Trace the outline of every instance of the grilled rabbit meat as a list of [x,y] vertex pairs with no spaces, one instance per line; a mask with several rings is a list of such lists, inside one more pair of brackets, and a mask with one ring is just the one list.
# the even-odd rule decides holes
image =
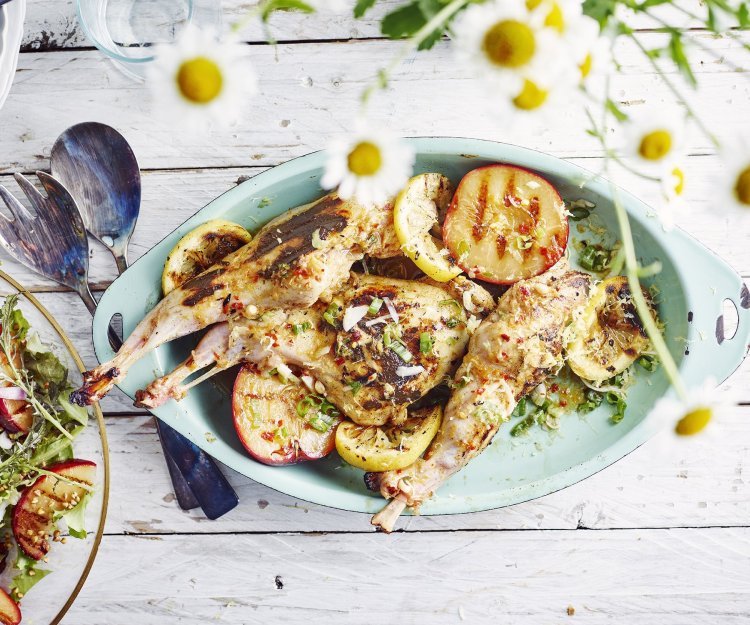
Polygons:
[[564,260],[547,273],[515,284],[500,299],[496,310],[485,319],[470,340],[468,352],[455,376],[455,389],[446,407],[441,428],[424,457],[405,469],[366,476],[368,485],[377,488],[390,502],[371,522],[385,531],[391,531],[398,517],[406,506],[417,507],[451,476],[462,468],[489,444],[501,423],[508,420],[518,400],[526,394],[562,365],[563,331],[575,313],[586,304],[590,287],[589,275],[570,270]]
[[[257,319],[233,318],[209,331],[190,357],[172,373],[154,382],[137,396],[140,406],[155,407],[172,398],[179,399],[194,382],[183,385],[183,381],[194,372],[215,362],[216,366],[198,381],[241,361],[253,362],[266,369],[294,366],[324,385],[326,398],[359,425],[378,425],[403,422],[407,406],[421,397],[454,371],[468,344],[467,317],[460,302],[465,299],[477,314],[487,314],[495,302],[480,287],[463,284],[440,286],[376,276],[353,274],[328,304],[320,302],[307,309],[268,311]],[[375,300],[387,299],[393,304],[398,318],[397,324],[384,304],[377,313],[366,315],[346,331],[342,326],[348,311],[368,306]],[[470,296],[453,299],[447,293],[460,295],[467,291]],[[427,340],[421,341],[423,335],[429,335],[429,350]],[[424,369],[409,371],[410,366]]]
[[70,396],[78,405],[88,405],[100,399],[120,380],[126,376],[130,367],[146,353],[164,343],[225,320],[232,314],[244,312],[253,317],[263,310],[308,307],[327,296],[347,279],[352,264],[366,255],[386,258],[400,253],[400,247],[393,228],[392,206],[365,207],[353,201],[344,201],[335,194],[330,194],[312,203],[287,212],[266,225],[252,241],[193,279],[171,292],[140,322],[113,359],[84,374],[84,385]]

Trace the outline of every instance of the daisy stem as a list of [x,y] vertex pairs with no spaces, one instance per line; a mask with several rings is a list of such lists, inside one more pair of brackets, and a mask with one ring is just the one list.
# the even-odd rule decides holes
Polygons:
[[472,0],[453,0],[430,19],[412,36],[406,42],[401,50],[386,67],[379,70],[378,75],[378,80],[366,88],[361,97],[363,107],[367,105],[369,99],[374,92],[385,87],[390,76],[406,57],[415,50],[438,28],[444,24],[456,13]]
[[[728,60],[721,54],[704,43],[697,37],[689,37],[690,43],[694,45],[706,53],[722,63],[734,71],[743,74],[746,78],[750,78],[745,68],[739,66],[733,62]],[[659,32],[670,33],[678,30],[646,9],[643,13],[663,27]]]
[[[738,43],[746,50],[750,51],[750,44],[746,42],[737,34],[732,29],[728,29],[725,31],[717,34],[721,36],[726,36]],[[686,16],[702,24],[706,24],[706,20],[694,13],[684,8],[678,3],[672,3],[671,6]]]
[[[683,400],[686,396],[686,390],[677,366],[656,323],[642,290],[639,277],[641,269],[636,256],[634,243],[628,215],[620,200],[617,187],[611,183],[612,196],[619,227],[622,247],[618,251],[612,264],[619,274],[623,264],[636,310],[654,349],[662,362],[666,373],[678,396]],[[600,130],[596,124],[590,110],[586,106],[586,113],[604,149],[608,157],[611,151],[607,146],[604,129]],[[605,174],[609,174],[607,157],[605,161]],[[606,128],[606,106],[603,121]],[[612,270],[609,275],[614,275]]]
[[649,306],[643,293],[639,278],[639,264],[636,257],[634,244],[629,219],[626,211],[620,200],[618,190],[615,185],[610,185],[624,252],[626,275],[637,313],[672,385],[680,398],[685,399],[687,395],[685,387],[676,364],[667,346],[663,336],[652,315]]
[[684,107],[688,115],[695,123],[702,132],[716,148],[720,148],[720,143],[716,137],[703,122],[701,118],[697,115],[686,99],[667,76],[664,72],[633,33],[629,33],[628,35],[651,65],[663,82],[676,98]]

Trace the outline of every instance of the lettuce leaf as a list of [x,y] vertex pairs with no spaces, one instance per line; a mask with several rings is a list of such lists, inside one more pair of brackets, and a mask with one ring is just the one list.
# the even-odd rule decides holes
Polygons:
[[14,600],[19,601],[32,587],[52,571],[44,569],[37,568],[38,562],[20,553],[14,567],[20,571],[12,580],[10,584],[10,589],[13,596]]

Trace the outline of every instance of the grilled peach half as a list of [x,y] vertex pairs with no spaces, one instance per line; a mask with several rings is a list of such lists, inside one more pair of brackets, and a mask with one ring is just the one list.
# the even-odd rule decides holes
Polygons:
[[443,239],[456,262],[471,277],[498,284],[511,284],[543,273],[561,258],[567,245],[568,233],[568,220],[564,203],[554,186],[538,174],[516,166],[498,164],[471,170],[460,182],[447,213],[443,228]]

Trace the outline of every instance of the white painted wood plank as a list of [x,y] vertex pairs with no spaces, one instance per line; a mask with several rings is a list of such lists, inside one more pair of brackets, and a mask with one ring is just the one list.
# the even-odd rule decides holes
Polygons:
[[273,622],[294,623],[322,622],[370,625],[375,622],[404,624],[503,623],[514,625],[632,622],[660,625],[746,624],[750,606],[750,529],[719,528],[710,530],[491,532],[466,532],[419,535],[267,535],[164,537],[106,537],[90,578],[64,623],[79,625],[134,622],[142,624],[222,622],[241,624]]
[[[249,52],[260,74],[261,94],[246,104],[245,121],[232,130],[212,132],[209,137],[186,134],[153,114],[152,105],[143,85],[129,81],[95,50],[22,54],[17,78],[2,112],[3,132],[0,138],[0,172],[45,168],[52,141],[66,126],[88,119],[106,122],[119,128],[132,142],[143,168],[173,168],[269,165],[324,147],[332,136],[347,129],[358,110],[361,91],[383,65],[398,51],[401,44],[382,40],[335,43],[249,47]],[[429,54],[409,58],[393,78],[389,91],[376,97],[370,108],[373,118],[401,134],[468,136],[510,141],[563,156],[586,156],[602,154],[594,139],[583,132],[587,122],[576,98],[571,98],[551,123],[517,124],[506,130],[483,105],[489,95],[481,83],[466,77],[466,70],[456,63],[448,43],[440,44]],[[748,101],[750,82],[702,52],[695,57],[706,62],[696,67],[703,88],[698,108],[731,136],[746,127],[746,110],[733,104]],[[626,72],[613,81],[613,95],[630,103],[632,107],[663,106],[675,101],[641,56],[625,43],[618,57]],[[705,38],[705,44],[729,59],[745,59],[738,45],[723,39]],[[693,132],[687,143],[687,150],[700,153],[712,150],[709,141]],[[651,46],[656,35],[647,35],[644,42]]]
[[[332,40],[381,37],[380,18],[402,3],[397,0],[379,0],[363,19],[357,20],[352,17],[351,11],[341,15],[327,14],[312,16],[295,12],[281,12],[274,14],[270,22],[271,31],[278,41],[321,40]],[[27,51],[38,50],[47,51],[68,48],[91,46],[77,20],[74,0],[34,0],[28,4],[22,49]],[[222,6],[224,23],[227,27],[244,16],[255,3],[247,0],[222,0]],[[241,33],[243,41],[264,42],[267,38],[259,21],[254,19]],[[667,14],[673,26],[689,26],[691,22],[675,10]],[[635,28],[646,28],[654,25],[650,20],[639,17],[632,23]],[[697,1],[682,1],[682,6],[698,12],[702,9]],[[655,10],[664,12],[664,7]]]
[[[130,248],[130,258],[133,262],[203,206],[235,184],[242,177],[255,175],[264,168],[251,167],[247,168],[163,171],[144,171],[143,176],[143,194],[141,215]],[[750,277],[750,249],[740,237],[735,236],[734,225],[730,215],[717,205],[715,187],[722,171],[721,161],[715,156],[693,156],[686,159],[687,188],[686,193],[686,207],[677,217],[677,223],[696,236],[708,247],[717,251],[742,274]],[[90,245],[91,266],[90,279],[94,288],[104,288],[116,276],[114,263],[110,252],[93,240]],[[16,263],[0,250],[1,267],[32,289],[59,289],[54,283],[45,280]],[[620,184],[654,206],[660,201],[658,186],[644,182],[630,174],[624,173],[614,179]],[[603,163],[599,158],[570,159],[593,172],[600,171]],[[15,182],[9,175],[0,176],[0,183],[14,192],[19,192]]]
[[[654,439],[616,464],[581,483],[543,498],[504,509],[464,515],[415,517],[402,521],[400,525],[410,531],[469,529],[573,529],[580,527],[592,529],[662,527],[744,526],[750,516],[750,407],[741,406],[723,416],[715,436],[689,442],[673,441],[668,437]],[[240,506],[218,521],[207,521],[199,510],[187,513],[177,508],[151,420],[146,417],[107,418],[112,464],[112,491],[106,531],[111,534],[128,533],[170,534],[175,533],[292,532],[371,531],[368,515],[334,510],[286,496],[225,469],[240,497]],[[750,367],[745,367],[741,383],[747,385]]]

